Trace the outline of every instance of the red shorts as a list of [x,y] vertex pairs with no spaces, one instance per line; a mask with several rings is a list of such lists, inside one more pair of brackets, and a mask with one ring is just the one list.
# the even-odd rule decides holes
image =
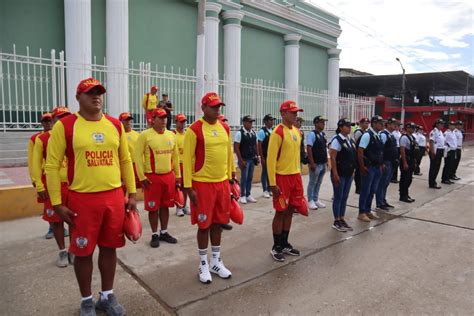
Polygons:
[[151,182],[150,186],[146,189],[144,189],[144,209],[147,211],[158,211],[162,207],[168,208],[174,206],[174,196],[175,192],[176,178],[173,171],[165,174],[160,174],[146,173],[145,175],[147,179]]
[[152,114],[153,110],[146,110],[146,118],[147,126],[151,126],[152,124]]
[[71,242],[68,250],[77,256],[88,256],[93,254],[96,245],[111,248],[119,248],[125,246],[125,240],[123,232],[123,226],[125,217],[124,198],[121,188],[111,190],[102,192],[90,193],[82,193],[73,191],[69,191],[68,202],[67,206],[78,215],[72,219],[76,227],[70,229]]
[[214,183],[209,183],[193,181],[192,183],[192,187],[196,193],[198,202],[197,206],[191,202],[191,224],[198,224],[199,229],[207,229],[212,224],[225,224],[229,223],[230,217],[230,186],[228,180]]
[[[299,206],[303,202],[304,196],[304,192],[301,175],[299,174],[287,175],[282,175],[276,174],[276,183],[282,193],[285,197],[288,205]],[[278,212],[278,199],[273,198],[273,203],[274,207]]]
[[[43,216],[42,215],[43,220],[44,220],[50,223],[57,223],[62,222],[62,220],[54,211],[49,198],[45,201],[39,201],[39,199],[38,198],[38,202],[44,203]],[[68,199],[68,187],[67,183],[61,183],[61,195],[62,203],[63,205],[67,205]]]

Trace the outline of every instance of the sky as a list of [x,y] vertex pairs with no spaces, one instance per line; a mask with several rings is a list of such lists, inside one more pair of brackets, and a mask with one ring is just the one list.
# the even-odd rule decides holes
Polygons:
[[340,68],[350,68],[378,75],[401,73],[401,68],[396,58],[400,59],[407,73],[465,70],[474,76],[474,1],[460,0],[429,1],[407,0],[306,0],[313,4],[340,17],[342,32],[338,40],[339,46],[342,50],[340,57]]

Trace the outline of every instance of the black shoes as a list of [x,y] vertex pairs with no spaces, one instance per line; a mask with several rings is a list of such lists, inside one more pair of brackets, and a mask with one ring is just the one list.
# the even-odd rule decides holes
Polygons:
[[172,237],[168,232],[164,233],[160,233],[159,238],[159,240],[163,241],[168,243],[175,244],[178,242],[176,238]]
[[151,241],[150,242],[150,246],[153,248],[158,248],[160,245],[159,236],[157,234],[153,234],[152,237]]
[[414,173],[414,175],[421,176],[424,174],[419,172],[418,173]]
[[280,262],[286,261],[282,250],[280,246],[274,246],[271,251],[271,255],[274,260]]
[[453,178],[452,176],[450,180],[454,180],[455,181],[460,180],[462,179],[456,176],[453,176]]
[[414,201],[412,200],[407,197],[400,197],[399,201],[400,199],[400,201],[408,203],[412,203]]
[[300,255],[300,251],[295,248],[289,243],[287,243],[287,245],[283,248],[282,252],[285,254],[294,256],[298,256]]
[[340,219],[342,220],[339,220],[340,224],[341,225],[347,229],[347,231],[353,231],[353,228],[347,224],[347,223],[344,219]]
[[232,230],[233,228],[233,226],[229,224],[222,224],[221,227],[222,229],[227,230]]
[[414,199],[409,196],[408,195],[408,199],[412,201],[410,202],[415,202],[415,199]]
[[430,185],[429,188],[434,189],[441,189],[441,186],[435,185]]
[[390,209],[385,205],[381,205],[376,207],[381,210],[387,211]]
[[441,183],[450,185],[453,184],[455,183],[449,180],[442,180]]
[[396,184],[400,182],[397,180],[392,180],[389,182],[394,183]]
[[394,206],[389,204],[390,203],[385,202],[384,206],[388,208],[394,208]]

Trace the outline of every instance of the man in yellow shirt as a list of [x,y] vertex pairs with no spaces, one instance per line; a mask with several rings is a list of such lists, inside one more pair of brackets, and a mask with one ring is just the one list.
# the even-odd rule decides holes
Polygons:
[[[160,244],[160,240],[174,244],[178,241],[167,232],[169,216],[169,207],[174,206],[174,195],[176,185],[181,185],[181,178],[179,166],[179,154],[174,133],[166,129],[167,114],[165,110],[161,109],[154,109],[152,116],[153,127],[142,132],[138,138],[135,149],[135,160],[138,177],[141,182],[144,189],[144,200],[145,210],[148,211],[148,216],[152,232],[152,238],[149,245],[153,248],[158,248]],[[161,224],[160,234],[158,234],[158,218]]]
[[[89,78],[80,82],[76,91],[76,98],[79,103],[79,111],[60,120],[52,130],[48,146],[45,169],[49,195],[55,212],[71,227],[71,242],[69,250],[75,255],[74,267],[82,298],[80,309],[80,315],[91,315],[95,314],[91,288],[93,264],[92,255],[96,246],[99,245],[99,267],[101,274],[101,292],[95,308],[105,311],[110,315],[121,315],[125,313],[123,306],[118,303],[113,291],[113,287],[116,265],[116,249],[125,245],[123,226],[125,218],[124,198],[121,186],[121,179],[125,181],[129,194],[126,208],[131,211],[136,210],[135,186],[132,163],[129,152],[127,138],[122,125],[119,120],[103,114],[103,95],[106,91],[100,82],[93,78]],[[68,162],[67,173],[69,188],[68,199],[66,203],[62,200],[60,170],[65,156]]]
[[[176,136],[176,141],[179,153],[179,161],[181,176],[182,179],[183,175],[183,164],[184,144],[185,130],[187,119],[185,115],[179,112],[175,117],[175,128],[174,132]],[[176,215],[180,217],[186,215],[190,215],[190,209],[186,206],[187,202],[187,196],[186,192],[183,192],[184,198],[184,204],[182,208],[176,207]],[[182,181],[183,183],[183,178]]]
[[[65,247],[65,242],[64,237],[67,232],[64,228],[64,223],[58,215],[53,210],[48,194],[44,172],[44,165],[47,155],[47,148],[50,135],[49,129],[37,137],[35,142],[32,162],[33,172],[33,177],[35,180],[35,186],[38,196],[38,202],[43,203],[44,204],[43,215],[43,219],[49,223],[58,246],[59,250],[59,254],[55,264],[59,267],[68,267],[69,259],[68,253]],[[61,193],[62,199],[67,200],[67,172],[66,165],[63,164],[60,172],[61,180]],[[63,107],[60,111],[58,107],[53,110],[52,114],[49,114],[49,121],[55,122],[61,118],[70,114],[68,109]]]
[[303,111],[294,101],[286,101],[280,105],[280,111],[282,119],[282,123],[278,125],[270,136],[267,157],[267,169],[270,188],[273,194],[273,204],[276,211],[274,217],[272,226],[274,243],[271,253],[274,260],[281,262],[285,260],[284,254],[299,256],[300,252],[287,241],[291,226],[293,213],[296,207],[301,206],[304,201],[304,193],[301,176],[300,152],[301,136],[300,131],[294,126],[297,119],[297,113]]
[[[184,161],[183,165],[184,179],[184,187],[188,194],[191,204],[191,222],[198,225],[197,239],[200,259],[199,272],[199,281],[208,284],[212,282],[211,272],[217,274],[222,278],[226,279],[230,278],[232,274],[224,265],[220,255],[221,233],[221,225],[229,223],[230,215],[230,187],[229,182],[233,177],[233,163],[232,144],[229,127],[225,125],[219,120],[220,107],[225,105],[216,93],[212,92],[205,95],[202,99],[201,106],[204,116],[190,125],[185,134]],[[207,252],[209,237],[212,245],[212,255],[211,264],[208,263]]]
[[142,105],[145,111],[146,116],[147,128],[151,127],[152,123],[152,114],[154,109],[156,109],[159,101],[157,95],[158,89],[159,88],[155,85],[151,87],[150,92],[144,95]]
[[[138,178],[136,170],[136,165],[134,161],[134,149],[138,138],[140,134],[136,131],[132,129],[132,122],[134,118],[133,117],[130,112],[124,112],[119,115],[119,119],[124,127],[125,132],[127,136],[129,152],[133,163],[133,167],[135,178],[136,187],[139,188],[141,187],[141,184]],[[125,189],[125,185],[123,185],[124,190]]]

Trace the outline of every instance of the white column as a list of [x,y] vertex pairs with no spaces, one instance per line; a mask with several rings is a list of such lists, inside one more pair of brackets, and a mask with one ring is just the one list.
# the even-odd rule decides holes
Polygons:
[[[65,58],[67,62],[67,105],[71,111],[77,111],[79,106],[75,97],[76,87],[80,81],[91,76],[91,60],[92,56],[91,47],[91,0],[64,0],[65,34]],[[55,104],[50,107],[58,106]]]
[[112,116],[116,117],[123,112],[129,111],[128,69],[129,65],[129,34],[128,11],[128,0],[106,0],[106,43],[107,69],[107,102],[108,108],[107,112]]
[[332,48],[328,50],[328,91],[329,95],[328,114],[328,128],[333,128],[334,130],[337,126],[337,122],[339,119],[339,54],[341,53],[341,49]]
[[241,21],[244,15],[241,11],[227,11],[222,14],[224,21],[224,68],[225,90],[224,101],[226,104],[226,116],[229,122],[230,126],[240,126],[241,108],[241,28],[242,30]]
[[222,7],[220,4],[210,2],[206,2],[205,34],[205,76],[206,80],[205,87],[205,93],[211,91],[218,92],[218,67],[219,45],[219,13]]
[[292,100],[298,103],[299,77],[299,42],[302,36],[298,34],[288,34],[284,36],[285,46],[285,88],[288,90],[287,95],[287,99]]

